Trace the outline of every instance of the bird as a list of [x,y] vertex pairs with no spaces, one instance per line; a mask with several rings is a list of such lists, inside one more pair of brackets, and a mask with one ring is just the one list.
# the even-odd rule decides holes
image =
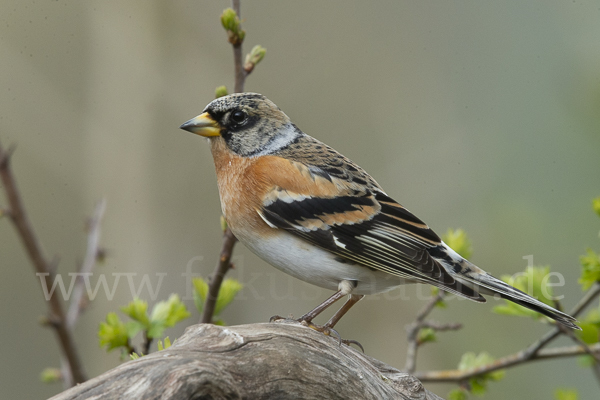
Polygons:
[[[481,303],[487,302],[483,295],[495,295],[540,313],[571,329],[579,329],[575,318],[540,301],[496,278],[462,257],[445,243],[428,225],[395,200],[361,167],[329,146],[301,131],[279,107],[260,93],[243,92],[224,96],[211,101],[198,116],[182,124],[180,128],[208,139],[215,166],[223,216],[235,237],[256,255],[283,272],[311,284],[334,291],[330,297],[297,320],[324,332],[331,330],[350,308],[365,296],[385,292],[403,284],[416,283],[430,284],[446,292]],[[341,308],[323,325],[315,325],[312,320],[345,295],[349,297]]]

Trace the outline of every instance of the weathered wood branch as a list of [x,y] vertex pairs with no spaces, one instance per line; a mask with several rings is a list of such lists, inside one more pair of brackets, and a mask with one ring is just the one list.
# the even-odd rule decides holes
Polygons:
[[167,398],[186,399],[314,399],[318,398],[337,399],[369,399],[440,400],[441,398],[427,391],[417,379],[345,345],[340,345],[337,339],[330,337],[294,322],[280,322],[224,327],[207,324],[193,325],[169,348],[123,364],[97,377],[55,396],[51,400],[84,399],[163,399]]

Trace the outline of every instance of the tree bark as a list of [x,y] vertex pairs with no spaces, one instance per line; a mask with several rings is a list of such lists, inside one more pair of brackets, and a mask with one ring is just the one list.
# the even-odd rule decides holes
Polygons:
[[97,377],[55,396],[51,400],[82,399],[216,399],[368,399],[441,400],[441,398],[427,391],[417,379],[345,345],[340,345],[336,338],[330,337],[294,322],[287,321],[226,327],[205,324],[193,325],[169,348],[123,364]]

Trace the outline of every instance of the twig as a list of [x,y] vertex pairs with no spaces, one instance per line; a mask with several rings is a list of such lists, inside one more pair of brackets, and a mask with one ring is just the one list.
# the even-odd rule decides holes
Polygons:
[[[203,323],[212,323],[216,301],[222,283],[225,275],[230,267],[230,261],[235,244],[237,240],[231,231],[228,226],[224,233],[219,261],[210,279],[208,292],[200,322]],[[244,70],[244,65],[242,57],[242,42],[232,44],[234,56],[235,74],[235,79],[234,92],[238,93],[243,92],[246,78],[252,72]],[[232,8],[240,19],[240,0],[232,0]]]
[[152,338],[148,337],[148,331],[146,330],[145,329],[143,334],[144,340],[142,344],[142,354],[146,355],[150,353],[150,347],[153,340]]
[[71,329],[73,329],[82,309],[81,305],[84,292],[84,274],[91,273],[96,263],[99,249],[100,233],[100,223],[106,208],[106,200],[102,199],[96,206],[92,218],[90,218],[87,228],[88,232],[86,253],[82,264],[80,270],[81,275],[79,275],[72,293],[71,301],[67,315],[67,326]]
[[[587,291],[584,296],[571,311],[570,315],[576,317],[596,298],[600,295],[600,283],[595,283],[590,290]],[[525,350],[527,356],[531,356],[548,344],[562,333],[561,329],[556,325],[553,329],[546,333],[541,339],[534,343]]]
[[[6,195],[10,211],[8,215],[16,230],[36,271],[44,277],[47,287],[51,287],[54,276],[53,269],[43,254],[41,246],[34,232],[23,205],[14,177],[10,168],[10,156],[12,151],[6,151],[0,143],[0,175]],[[58,296],[54,294],[48,301],[49,313],[48,319],[56,333],[64,356],[68,363],[71,374],[75,383],[85,382],[86,378],[71,331],[68,326],[65,314]]]
[[577,304],[570,313],[573,317],[577,317],[590,303],[600,295],[600,283],[596,282],[586,293],[584,296]]
[[422,322],[421,327],[422,328],[429,328],[434,330],[435,331],[449,331],[458,330],[462,328],[462,324],[460,323],[440,323],[433,321],[432,321],[427,320]]
[[224,231],[222,247],[218,264],[209,282],[209,288],[200,322],[203,323],[212,323],[217,297],[225,275],[231,264],[230,262],[234,246],[237,240],[229,228]]
[[[567,335],[581,345],[569,347],[565,347],[550,349],[542,349],[548,344],[564,332],[557,324],[553,329],[549,331],[537,341],[525,349],[511,355],[500,358],[487,365],[468,370],[454,370],[419,372],[415,373],[416,377],[425,382],[460,382],[478,375],[484,374],[516,365],[536,360],[589,354],[596,359],[600,356],[600,344],[596,344],[588,346],[580,342],[576,336],[572,335]],[[579,315],[590,303],[600,295],[600,284],[596,283],[584,296],[571,311],[570,315],[575,316]],[[600,371],[596,369],[594,371],[600,380]]]
[[[507,368],[516,365],[539,360],[578,356],[588,353],[582,346],[567,346],[558,348],[546,349],[541,350],[528,359],[524,351],[500,358],[489,364],[481,367],[465,370],[454,370],[417,372],[413,375],[423,382],[459,382],[480,375]],[[600,343],[589,346],[589,350],[595,353],[600,353]]]
[[562,333],[569,337],[572,340],[577,344],[581,346],[586,352],[589,355],[597,362],[600,362],[600,354],[595,354],[586,343],[576,336],[574,332],[563,326],[560,326],[560,328],[563,332]]
[[[242,43],[232,44],[234,56],[235,80],[234,92],[239,93],[244,92],[244,87],[245,81],[247,74],[243,67],[242,50]],[[232,0],[232,9],[236,12],[237,16],[241,19],[240,8],[240,0]]]
[[567,336],[576,343],[581,346],[590,357],[592,357],[592,363],[591,368],[598,382],[600,383],[600,353],[597,354],[593,352],[589,345],[575,335],[575,333],[569,329],[563,326],[559,326],[563,334]]
[[408,326],[408,343],[406,359],[404,370],[411,375],[415,371],[418,348],[421,344],[418,340],[418,335],[421,329],[424,327],[425,319],[434,308],[437,303],[443,299],[444,295],[444,291],[438,291],[437,295],[430,300],[419,312],[416,317],[414,322]]

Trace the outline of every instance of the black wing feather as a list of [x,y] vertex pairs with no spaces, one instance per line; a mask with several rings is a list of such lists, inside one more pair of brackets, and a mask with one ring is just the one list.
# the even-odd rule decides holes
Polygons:
[[[429,283],[458,294],[480,301],[484,301],[482,297],[474,291],[456,281],[428,251],[441,244],[441,239],[426,224],[385,194],[378,191],[366,191],[353,195],[340,196],[332,198],[309,197],[296,201],[275,200],[263,208],[262,215],[268,222],[277,227],[288,231],[310,242],[335,254],[343,259],[355,262],[367,267],[421,282]],[[303,225],[306,221],[335,214],[342,214],[375,206],[380,210],[369,219],[357,222],[335,223],[327,225],[325,229],[310,229]]]

